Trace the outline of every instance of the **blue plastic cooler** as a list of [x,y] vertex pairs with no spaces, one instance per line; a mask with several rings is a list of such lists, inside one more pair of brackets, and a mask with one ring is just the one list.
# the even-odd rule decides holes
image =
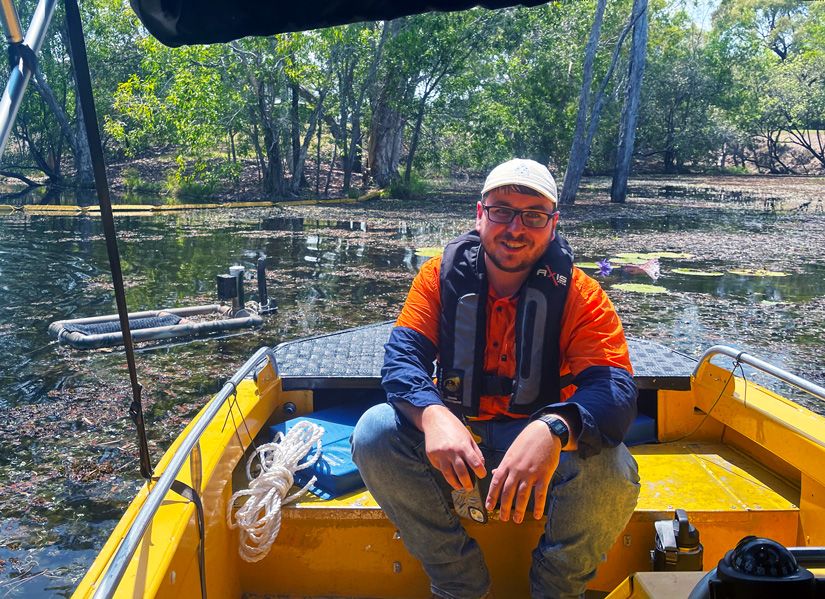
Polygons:
[[[316,412],[309,416],[298,417],[270,427],[273,439],[277,432],[286,433],[300,421],[308,421],[323,427],[325,432],[322,437],[322,453],[319,459],[312,467],[296,472],[295,477],[296,484],[303,486],[314,476],[318,477],[316,481],[309,489],[313,494],[323,499],[332,499],[364,487],[360,474],[352,459],[352,450],[350,439],[355,425],[363,412],[375,402],[355,401]],[[312,449],[309,455],[315,455]]]

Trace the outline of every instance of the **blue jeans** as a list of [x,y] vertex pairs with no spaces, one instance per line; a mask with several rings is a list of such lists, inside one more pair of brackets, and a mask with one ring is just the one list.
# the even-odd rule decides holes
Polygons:
[[[422,564],[431,582],[431,590],[437,596],[449,599],[477,599],[490,590],[491,581],[480,547],[466,532],[451,505],[450,489],[442,474],[431,465],[425,454],[424,435],[389,404],[381,404],[368,409],[358,422],[352,437],[353,457],[369,490],[399,531],[407,548]],[[606,448],[596,455],[583,460],[576,452],[563,452],[560,463],[552,478],[547,503],[547,520],[544,533],[534,551],[530,573],[531,595],[535,598],[580,597],[605,555],[632,515],[640,488],[636,462],[623,444],[615,448]],[[525,420],[473,422],[473,431],[480,436],[488,473],[499,464],[510,444],[526,424]],[[480,483],[483,499],[490,479],[489,475]]]

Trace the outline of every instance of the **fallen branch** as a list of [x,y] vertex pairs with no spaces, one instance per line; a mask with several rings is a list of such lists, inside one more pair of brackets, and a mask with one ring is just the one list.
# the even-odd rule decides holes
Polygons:
[[24,175],[15,172],[0,170],[0,176],[2,176],[17,179],[23,182],[30,187],[36,187],[43,186],[43,184],[30,179]]

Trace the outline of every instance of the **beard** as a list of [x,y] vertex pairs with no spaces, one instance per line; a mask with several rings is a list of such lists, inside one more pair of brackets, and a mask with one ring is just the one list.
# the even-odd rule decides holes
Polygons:
[[[482,246],[487,257],[498,270],[509,273],[519,273],[527,271],[536,263],[546,250],[551,241],[538,245],[525,237],[515,237],[508,234],[504,234],[490,240],[482,238]],[[507,241],[527,244],[517,253],[509,253],[502,249],[501,244]]]

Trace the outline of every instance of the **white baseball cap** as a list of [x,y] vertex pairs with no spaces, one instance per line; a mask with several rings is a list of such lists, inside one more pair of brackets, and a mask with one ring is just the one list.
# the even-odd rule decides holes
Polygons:
[[528,159],[512,159],[497,166],[489,173],[482,190],[482,195],[494,189],[509,185],[518,185],[530,188],[557,204],[557,187],[554,179],[546,167],[535,161]]

